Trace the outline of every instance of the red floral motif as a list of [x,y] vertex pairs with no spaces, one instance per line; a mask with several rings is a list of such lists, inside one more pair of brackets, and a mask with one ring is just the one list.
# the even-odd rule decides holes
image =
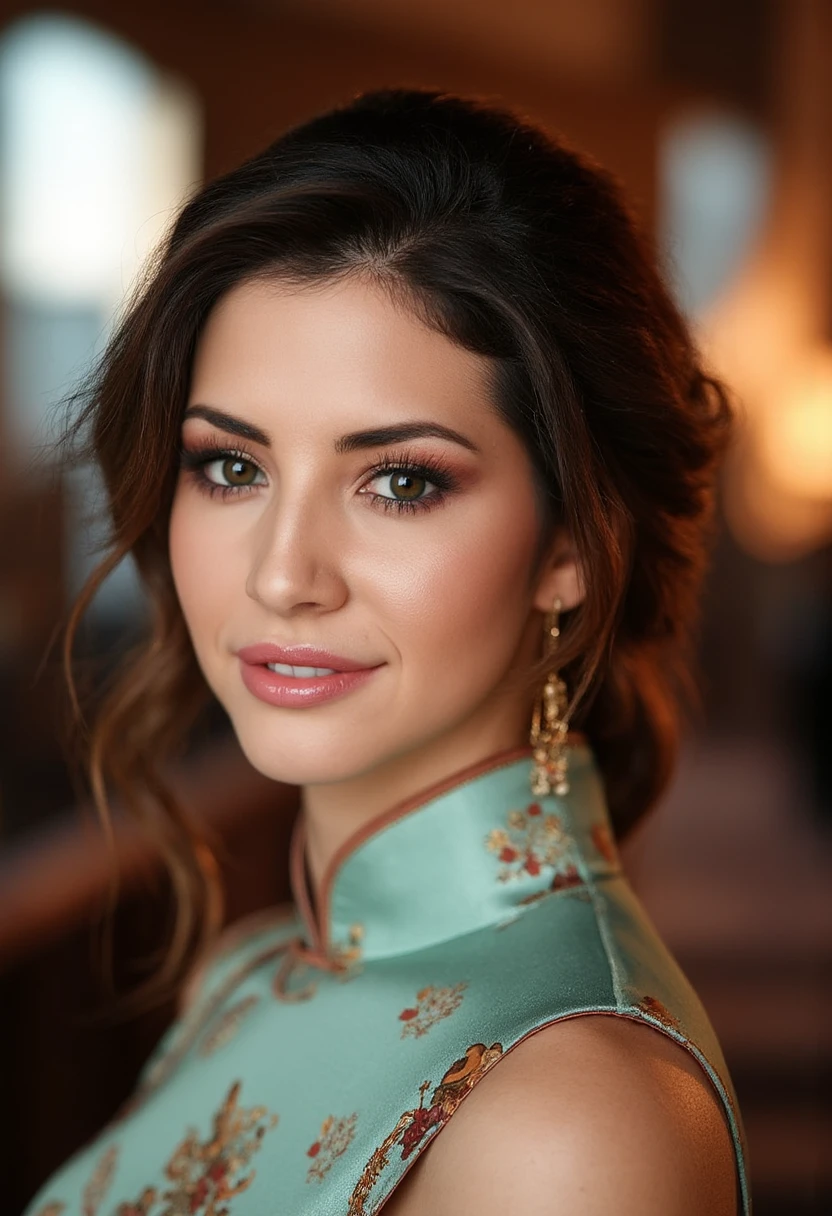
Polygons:
[[175,1184],[162,1197],[170,1202],[171,1212],[202,1213],[206,1216],[224,1216],[225,1209],[218,1205],[249,1188],[254,1177],[253,1171],[243,1177],[233,1178],[259,1148],[266,1131],[278,1122],[277,1115],[270,1115],[262,1105],[244,1111],[237,1104],[241,1084],[237,1081],[231,1088],[220,1110],[214,1118],[214,1132],[204,1143],[198,1140],[196,1132],[190,1131],[178,1147],[165,1169],[166,1176]]
[[555,891],[575,886],[582,885],[583,881],[577,868],[574,864],[570,864],[566,869],[555,874],[550,889]]
[[417,1006],[405,1008],[399,1015],[399,1020],[404,1023],[401,1037],[420,1037],[427,1033],[433,1025],[452,1014],[462,1001],[464,992],[468,984],[463,981],[451,986],[441,987],[429,985],[421,989],[417,994]]
[[157,1193],[156,1188],[148,1187],[142,1193],[137,1201],[120,1203],[116,1211],[115,1216],[149,1216],[152,1206],[156,1203]]
[[431,1128],[442,1122],[442,1105],[438,1103],[427,1109],[420,1107],[415,1111],[413,1120],[402,1136],[402,1160],[407,1159]]
[[497,875],[499,882],[520,878],[524,873],[537,878],[544,866],[556,867],[570,851],[573,845],[571,838],[565,833],[560,818],[553,814],[545,814],[539,803],[535,802],[528,805],[524,811],[512,810],[507,815],[507,829],[493,829],[485,838],[486,847],[496,854],[503,867]]
[[548,889],[531,893],[519,899],[512,915],[497,924],[495,930],[500,931],[517,922],[520,918],[518,910],[547,899],[557,892],[568,889],[579,888],[578,897],[589,898],[584,881],[575,863],[570,863],[565,867],[555,873]]
[[420,1102],[417,1108],[403,1112],[394,1128],[371,1155],[349,1200],[347,1216],[366,1216],[366,1204],[371,1192],[382,1173],[389,1163],[390,1154],[397,1143],[402,1147],[401,1159],[406,1160],[425,1138],[449,1119],[465,1096],[502,1054],[503,1050],[501,1043],[493,1043],[489,1048],[481,1042],[468,1047],[464,1056],[452,1063],[433,1092],[429,1107],[424,1105],[425,1094],[432,1084],[426,1080],[420,1087]]
[[[227,1200],[249,1188],[256,1174],[253,1170],[242,1177],[237,1176],[259,1148],[266,1131],[278,1123],[278,1115],[269,1113],[262,1105],[245,1110],[237,1105],[241,1084],[238,1080],[232,1085],[220,1109],[214,1117],[213,1133],[202,1143],[191,1129],[175,1150],[164,1169],[164,1175],[174,1184],[160,1195],[156,1187],[147,1186],[136,1200],[119,1203],[113,1216],[228,1216]],[[113,1144],[99,1159],[83,1194],[82,1216],[94,1216],[114,1173],[118,1150]],[[38,1216],[61,1216],[66,1204],[53,1203],[40,1210]]]
[[321,1182],[337,1158],[345,1152],[354,1137],[358,1114],[355,1112],[348,1117],[336,1119],[332,1114],[326,1118],[321,1126],[319,1138],[307,1149],[307,1155],[314,1160],[307,1173],[307,1182],[314,1181]]

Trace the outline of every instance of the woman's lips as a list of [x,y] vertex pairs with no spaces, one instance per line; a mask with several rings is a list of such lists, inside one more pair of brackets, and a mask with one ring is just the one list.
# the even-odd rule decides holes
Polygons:
[[308,645],[281,646],[272,642],[262,642],[241,648],[236,652],[242,661],[254,665],[270,663],[279,663],[296,667],[301,666],[332,669],[338,672],[350,672],[367,669],[377,665],[345,658],[322,649]]
[[252,694],[265,703],[281,707],[304,708],[337,698],[357,689],[368,681],[381,666],[350,671],[336,671],[331,675],[302,678],[285,675],[271,670],[263,663],[248,663],[240,657],[241,676],[246,687]]

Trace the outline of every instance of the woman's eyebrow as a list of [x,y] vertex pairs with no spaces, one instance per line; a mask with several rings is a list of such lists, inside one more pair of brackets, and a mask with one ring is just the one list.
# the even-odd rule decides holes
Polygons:
[[[479,453],[479,449],[471,439],[451,428],[436,422],[415,420],[408,422],[363,430],[346,434],[336,441],[334,447],[336,454],[343,454],[366,448],[371,448],[424,437],[433,437],[445,439],[460,445],[475,453]],[[253,424],[209,406],[193,405],[186,409],[184,418],[198,417],[224,431],[265,447],[271,447],[271,439],[267,433]]]

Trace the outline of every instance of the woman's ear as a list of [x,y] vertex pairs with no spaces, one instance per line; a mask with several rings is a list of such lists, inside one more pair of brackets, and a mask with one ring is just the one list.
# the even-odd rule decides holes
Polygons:
[[585,598],[585,583],[583,569],[571,537],[564,528],[557,530],[551,547],[542,565],[533,600],[534,607],[543,612],[550,612],[556,597],[560,599],[563,612],[573,608]]

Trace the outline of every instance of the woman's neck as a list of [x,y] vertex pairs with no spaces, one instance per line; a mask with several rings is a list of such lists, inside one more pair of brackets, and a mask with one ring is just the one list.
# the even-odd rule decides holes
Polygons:
[[[302,787],[301,812],[305,818],[307,863],[311,894],[316,906],[323,878],[338,851],[346,841],[391,807],[469,766],[485,760],[501,751],[528,745],[529,727],[525,719],[521,726],[501,720],[486,726],[478,720],[413,749],[394,755],[377,767],[343,781]],[[578,742],[582,736],[571,734],[570,739]]]

